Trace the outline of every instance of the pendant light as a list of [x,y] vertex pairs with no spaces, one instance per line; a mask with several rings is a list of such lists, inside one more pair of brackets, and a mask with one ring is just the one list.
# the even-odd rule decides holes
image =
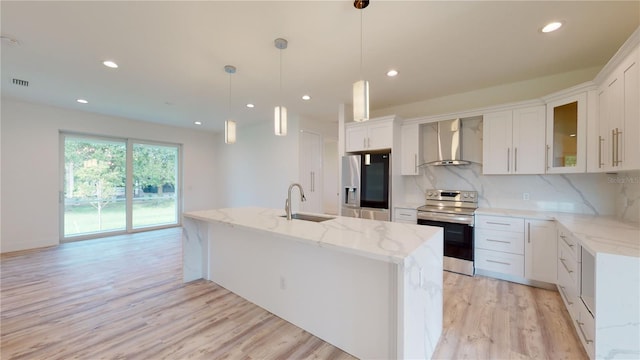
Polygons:
[[[286,107],[282,105],[279,105],[275,107],[274,114],[274,129],[275,135],[280,136],[287,136],[287,111]],[[280,67],[279,71],[280,73],[279,77],[280,95],[280,103],[282,104],[282,50],[286,49],[288,45],[288,41],[286,39],[278,38],[274,40],[275,47],[280,50]]]
[[236,72],[236,67],[227,64],[224,68],[225,72],[229,74],[229,85],[228,108],[228,118],[225,122],[225,144],[234,144],[236,141],[236,122],[231,119],[231,75]]
[[354,8],[361,10],[360,15],[360,80],[353,84],[353,113],[354,121],[360,122],[369,120],[369,82],[363,79],[363,20],[362,20],[364,8],[366,8],[369,4],[369,0],[354,0]]

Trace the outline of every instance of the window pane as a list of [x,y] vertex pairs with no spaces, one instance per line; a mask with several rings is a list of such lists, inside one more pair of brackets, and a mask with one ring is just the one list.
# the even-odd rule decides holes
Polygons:
[[133,190],[132,227],[137,228],[153,226],[176,224],[178,223],[177,181],[178,177],[178,147],[174,146],[151,145],[147,144],[133,144]]
[[99,139],[72,137],[65,137],[64,218],[64,237],[85,234],[96,233],[126,229],[125,194],[126,175],[125,171],[126,151],[126,143]]

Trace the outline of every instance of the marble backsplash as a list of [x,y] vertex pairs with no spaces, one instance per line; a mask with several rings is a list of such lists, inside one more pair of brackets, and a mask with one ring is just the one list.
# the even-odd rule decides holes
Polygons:
[[[504,208],[539,211],[553,211],[600,215],[612,215],[626,221],[639,222],[640,194],[640,172],[613,174],[575,174],[553,175],[482,175],[482,165],[476,163],[465,166],[422,166],[421,175],[404,177],[405,187],[405,201],[411,203],[424,203],[424,191],[430,189],[474,190],[479,193],[479,207]],[[525,194],[528,194],[528,200],[524,200]]]

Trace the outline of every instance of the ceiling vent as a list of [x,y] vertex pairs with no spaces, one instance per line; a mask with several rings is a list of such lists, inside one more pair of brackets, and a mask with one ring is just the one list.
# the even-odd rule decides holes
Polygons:
[[29,81],[19,79],[15,78],[13,78],[12,81],[13,84],[16,85],[27,87],[29,86]]

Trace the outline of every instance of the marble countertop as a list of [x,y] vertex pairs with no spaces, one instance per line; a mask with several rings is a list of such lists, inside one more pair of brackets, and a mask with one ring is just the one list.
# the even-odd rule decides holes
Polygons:
[[555,212],[549,212],[503,209],[485,208],[476,209],[476,215],[490,215],[514,217],[523,217],[541,220],[555,220],[575,236],[588,251],[595,254],[600,253],[636,257],[640,257],[640,224],[624,222],[612,217]]
[[[334,219],[316,223],[302,220],[293,220],[289,221],[281,216],[286,214],[283,210],[249,207],[245,208],[231,208],[196,211],[184,213],[183,217],[210,222],[218,222],[250,229],[262,232],[270,232],[299,241],[379,260],[395,263],[401,263],[426,241],[432,239],[438,232],[442,232],[442,228],[436,227],[336,216],[330,216]],[[327,215],[311,214],[321,216]]]

